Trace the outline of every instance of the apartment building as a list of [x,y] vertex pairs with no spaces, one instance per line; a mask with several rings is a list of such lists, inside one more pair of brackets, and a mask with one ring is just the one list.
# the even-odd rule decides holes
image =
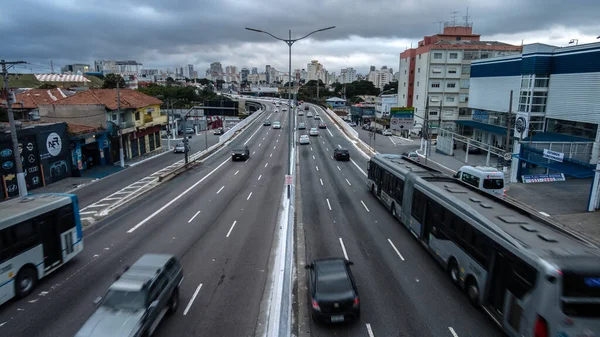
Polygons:
[[400,54],[399,73],[398,106],[415,108],[415,126],[412,132],[417,133],[423,127],[425,119],[429,118],[429,124],[432,134],[437,134],[440,126],[445,129],[455,130],[455,122],[461,113],[466,113],[469,97],[470,64],[473,60],[518,54],[522,51],[522,46],[516,46],[496,41],[480,41],[480,34],[472,34],[472,23],[465,23],[461,25],[445,23],[443,33],[425,37],[418,44],[417,48],[408,49]]

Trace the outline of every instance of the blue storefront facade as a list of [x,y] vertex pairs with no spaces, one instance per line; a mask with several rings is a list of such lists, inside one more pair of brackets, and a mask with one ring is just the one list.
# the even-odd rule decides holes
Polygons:
[[103,129],[69,124],[69,135],[71,154],[71,159],[73,176],[81,176],[85,171],[97,166],[102,166],[110,163],[110,145],[108,131]]

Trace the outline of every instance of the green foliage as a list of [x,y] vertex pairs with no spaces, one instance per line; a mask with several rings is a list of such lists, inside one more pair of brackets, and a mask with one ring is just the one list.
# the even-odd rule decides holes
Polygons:
[[50,83],[43,83],[42,85],[38,86],[38,89],[54,89],[58,87],[54,84]]
[[164,103],[162,108],[166,108],[167,101],[171,101],[174,108],[188,108],[203,101],[224,99],[225,100],[229,100],[229,98],[220,96],[209,90],[200,90],[192,86],[162,86],[153,84],[145,88],[139,88],[138,91],[151,96],[161,99]]
[[389,91],[390,94],[393,94],[392,90],[397,90],[398,88],[398,81],[394,81],[390,82],[384,86],[382,92],[385,91]]
[[108,89],[112,89],[117,88],[117,83],[119,87],[120,88],[125,88],[126,86],[126,82],[120,75],[112,73],[106,75],[104,80],[103,87],[101,88]]
[[372,82],[364,80],[356,81],[351,83],[343,84],[339,83],[335,83],[332,85],[334,93],[344,92],[344,85],[345,87],[346,97],[350,97],[362,95],[378,95],[380,92],[380,90],[374,86]]

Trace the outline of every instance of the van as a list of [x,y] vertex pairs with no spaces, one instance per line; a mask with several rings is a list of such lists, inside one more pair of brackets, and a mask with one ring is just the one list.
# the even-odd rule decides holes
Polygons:
[[461,181],[494,195],[505,196],[506,194],[504,177],[504,173],[492,167],[474,166],[462,166],[457,173],[453,176]]

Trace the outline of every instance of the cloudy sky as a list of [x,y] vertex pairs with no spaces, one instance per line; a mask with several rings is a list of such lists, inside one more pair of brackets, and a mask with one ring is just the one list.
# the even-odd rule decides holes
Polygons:
[[293,45],[292,68],[305,68],[310,60],[317,59],[330,71],[339,72],[340,68],[353,67],[364,74],[370,65],[398,68],[398,54],[427,35],[439,33],[439,21],[452,21],[452,12],[456,12],[457,22],[464,22],[467,7],[476,34],[481,34],[482,40],[495,40],[513,44],[541,42],[565,47],[571,39],[578,39],[580,44],[600,41],[595,38],[600,35],[600,0],[488,0],[482,1],[448,0],[295,0],[21,0],[3,3],[0,13],[0,29],[3,33],[0,59],[28,61],[29,65],[17,67],[17,71],[50,72],[50,60],[57,67],[71,63],[92,63],[96,59],[133,59],[144,64],[144,68],[172,68],[178,65],[193,64],[202,76],[211,62],[220,61],[223,66],[256,67],[262,70],[267,63],[281,70],[287,70],[288,46],[263,34],[247,31],[244,27],[259,28],[286,39],[290,28],[294,39],[315,30],[333,25],[335,29],[315,34]]

